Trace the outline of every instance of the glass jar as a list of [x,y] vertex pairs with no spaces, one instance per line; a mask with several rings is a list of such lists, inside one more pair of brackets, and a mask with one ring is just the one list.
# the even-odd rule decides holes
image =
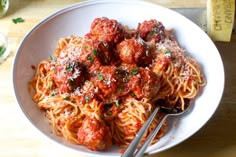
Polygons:
[[0,0],[0,18],[4,16],[6,13],[8,9],[9,5],[9,0]]
[[10,48],[9,41],[7,36],[0,32],[0,64],[7,58],[10,52]]

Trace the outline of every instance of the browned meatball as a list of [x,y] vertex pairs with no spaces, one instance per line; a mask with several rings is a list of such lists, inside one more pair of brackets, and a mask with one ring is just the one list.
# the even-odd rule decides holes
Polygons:
[[129,39],[128,39],[121,42],[117,47],[118,52],[121,59],[124,63],[130,63],[128,64],[134,63],[138,64],[139,63],[142,61],[142,58],[145,58],[146,55],[145,50],[144,44],[133,38]]
[[118,20],[110,19],[109,19],[105,17],[100,17],[102,18],[98,18],[94,19],[94,20],[91,25],[90,34],[94,40],[101,41],[117,43],[121,41],[122,40],[124,36],[124,32],[123,28],[121,24],[116,21]]
[[152,98],[156,95],[159,90],[160,86],[160,81],[159,83],[160,78],[154,73],[150,70],[146,68],[135,68],[130,72],[131,74],[130,80],[128,84],[128,85],[131,90],[135,95],[138,98]]
[[84,69],[82,65],[79,63],[75,61],[69,61],[65,63],[62,62],[61,63],[59,59],[58,62],[55,67],[55,69],[53,75],[53,80],[62,93],[64,93],[72,91],[79,86],[83,84],[86,79],[86,74]]
[[[97,65],[96,67],[100,66],[101,65],[116,65],[120,63],[120,60],[118,55],[115,49],[114,48],[114,43],[112,43],[104,41],[94,41],[92,36],[90,35],[92,34],[86,34],[86,36],[84,39],[82,46],[82,51],[80,54],[83,59],[82,59],[79,57],[78,59],[82,61],[84,63],[88,65],[89,68],[91,66],[91,62],[89,63],[87,58],[89,57],[90,59],[88,60],[94,59],[95,64],[93,65]],[[91,52],[95,52],[95,54],[91,54]],[[96,52],[94,51],[95,49],[96,51]],[[99,62],[101,63],[98,63]]]
[[148,21],[144,21],[143,23],[139,23],[138,28],[137,27],[138,32],[142,38],[146,41],[148,41],[155,40],[153,41],[158,42],[165,38],[165,28],[162,23],[157,21],[158,20],[152,19]]
[[79,53],[78,54],[77,58],[79,62],[83,64],[87,69],[89,73],[92,73],[97,70],[101,66],[101,62],[98,56],[98,47],[96,43],[95,43],[91,40],[84,40],[81,45],[82,45]]
[[170,62],[170,60],[164,53],[160,51],[158,54],[158,55],[155,59],[155,60],[151,66],[150,67],[153,72],[159,75],[162,75],[163,72],[165,72]]
[[111,138],[111,134],[108,126],[102,121],[100,121],[95,118],[90,117],[86,117],[83,122],[77,133],[78,137],[78,141],[80,145],[81,144],[87,147],[92,150],[103,150],[111,146],[112,144]]
[[120,60],[117,52],[113,49],[113,45],[109,43],[105,42],[98,42],[97,45],[98,52],[98,56],[103,66],[104,65],[116,65],[120,64],[121,61]]
[[97,86],[102,93],[103,96],[105,97],[115,92],[118,85],[118,79],[116,73],[116,67],[114,66],[101,66],[98,71],[95,72],[94,75],[93,79],[92,79],[95,85],[96,86]]

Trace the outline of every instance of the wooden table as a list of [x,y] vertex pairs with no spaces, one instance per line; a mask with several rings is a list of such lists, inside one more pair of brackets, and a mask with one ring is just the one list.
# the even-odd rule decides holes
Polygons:
[[[33,157],[62,157],[67,156],[72,157],[85,156],[69,149],[66,151],[60,145],[56,144],[40,133],[31,125],[21,112],[14,98],[14,94],[12,86],[12,65],[16,51],[16,50],[26,33],[41,20],[58,10],[74,3],[79,2],[79,0],[60,0],[56,1],[52,0],[10,0],[10,7],[8,12],[4,17],[0,19],[0,31],[6,34],[10,39],[12,51],[6,61],[0,65],[0,156],[5,157]],[[236,37],[234,34],[230,43],[215,42],[215,43],[219,50],[223,60],[225,68],[225,89],[222,100],[217,111],[214,115],[203,128],[189,139],[175,147],[150,157],[232,157],[236,157],[236,87],[234,84],[236,81],[236,75],[235,71],[236,67],[236,44]],[[193,2],[188,0],[149,0],[149,1],[168,7],[204,7],[206,4],[205,0],[197,0]],[[22,16],[25,20],[25,23],[14,24],[11,19]]]

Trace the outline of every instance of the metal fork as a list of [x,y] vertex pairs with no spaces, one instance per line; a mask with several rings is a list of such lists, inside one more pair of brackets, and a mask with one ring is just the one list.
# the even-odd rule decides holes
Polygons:
[[[138,157],[142,157],[145,151],[160,129],[164,122],[168,116],[175,116],[183,114],[187,109],[191,105],[187,105],[189,106],[184,110],[180,109],[179,107],[171,108],[167,108],[160,106],[156,107],[156,108],[145,123],[144,124],[136,135],[135,137],[121,157],[134,157],[132,156]],[[152,122],[158,111],[160,111],[165,114],[164,115],[161,120],[160,122],[155,128],[149,135],[145,141],[145,142],[138,150],[137,148],[143,136],[146,131],[149,127]],[[136,150],[137,149],[137,152]]]

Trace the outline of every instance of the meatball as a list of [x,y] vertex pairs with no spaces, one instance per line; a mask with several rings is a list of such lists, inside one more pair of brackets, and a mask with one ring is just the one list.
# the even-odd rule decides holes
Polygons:
[[100,66],[105,65],[116,65],[120,63],[119,57],[116,51],[113,49],[114,47],[111,43],[99,41],[94,41],[90,38],[92,37],[87,36],[84,40],[81,45],[81,49],[78,55],[77,59],[87,67],[90,73],[94,71],[99,69]]
[[146,68],[135,68],[130,72],[131,74],[130,80],[128,83],[128,85],[131,90],[135,95],[138,98],[151,98],[155,97],[155,96],[159,90],[160,86],[160,77],[150,70]]
[[88,40],[84,40],[81,45],[81,49],[79,53],[77,58],[79,62],[83,64],[87,69],[89,73],[92,73],[97,70],[101,66],[101,62],[98,55],[98,47],[96,42],[95,44],[92,40],[86,39]]
[[105,42],[98,42],[97,45],[98,52],[98,56],[103,66],[104,65],[116,65],[120,64],[120,60],[118,55],[116,51],[113,49],[113,45],[109,43]]
[[115,94],[116,96],[121,97],[125,96],[125,95],[129,94],[130,90],[128,86],[128,83],[130,79],[130,75],[129,72],[136,67],[138,67],[134,64],[131,64],[123,63],[118,67],[117,67],[116,71],[116,75],[118,79],[117,84],[117,88]]
[[100,17],[102,18],[98,18],[94,19],[94,20],[91,25],[90,34],[94,40],[101,41],[117,43],[121,41],[124,37],[124,32],[123,28],[121,24],[116,21],[118,20],[110,19],[109,19],[105,17]]
[[143,42],[133,38],[129,39],[127,39],[118,44],[117,49],[119,55],[122,61],[125,63],[131,64],[134,63],[138,65],[145,65],[151,63],[151,53],[150,55],[147,49],[146,51],[145,45]]
[[96,118],[89,117],[87,116],[84,120],[81,126],[78,130],[77,134],[78,138],[78,143],[87,147],[92,150],[103,150],[111,146],[112,144],[112,140],[111,133],[109,128],[105,123],[105,122],[97,120]]
[[53,80],[62,93],[66,93],[72,91],[78,87],[79,86],[83,84],[86,79],[86,74],[84,69],[82,65],[79,63],[75,61],[69,61],[64,64],[62,61],[61,63],[59,59],[58,61],[53,72]]
[[148,21],[144,21],[143,23],[139,23],[137,28],[138,32],[142,38],[146,41],[149,41],[154,40],[156,43],[161,41],[161,40],[165,38],[166,34],[165,36],[165,28],[162,23],[157,21],[158,20],[152,19]]
[[150,67],[154,73],[159,74],[157,75],[161,75],[164,71],[165,72],[168,66],[170,61],[166,56],[161,54],[160,56],[159,54],[159,56],[155,58],[154,62]]
[[92,79],[96,87],[97,85],[99,89],[103,94],[101,94],[105,97],[115,92],[117,88],[118,84],[118,79],[116,75],[116,67],[114,66],[101,66],[99,70],[94,73],[94,77]]

